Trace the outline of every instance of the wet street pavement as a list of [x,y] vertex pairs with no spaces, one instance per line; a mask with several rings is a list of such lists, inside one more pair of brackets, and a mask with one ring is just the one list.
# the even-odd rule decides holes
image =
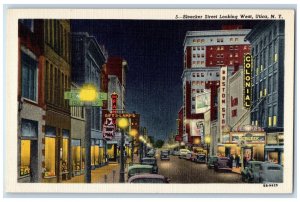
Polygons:
[[159,174],[163,175],[170,178],[172,183],[242,183],[240,174],[228,172],[215,172],[214,169],[208,169],[206,164],[195,163],[188,160],[183,159],[179,159],[178,156],[169,156],[171,157],[170,161],[163,160],[162,162],[158,156],[157,161],[159,170]]

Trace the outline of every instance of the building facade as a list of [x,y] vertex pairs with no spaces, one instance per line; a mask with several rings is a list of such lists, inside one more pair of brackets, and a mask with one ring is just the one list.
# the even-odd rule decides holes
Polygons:
[[43,52],[43,37],[40,31],[41,21],[28,19],[24,20],[19,20],[18,31],[18,77],[18,147],[18,169],[17,167],[18,175],[18,182],[42,182],[42,164],[43,160],[42,151],[43,147],[42,145],[44,134],[45,118],[44,100],[43,95],[44,91],[43,86],[43,69],[45,58]]
[[44,147],[43,152],[44,159],[43,166],[44,172],[43,176],[45,182],[61,182],[61,180],[65,180],[71,178],[71,160],[70,155],[71,139],[71,119],[70,108],[67,101],[64,98],[64,92],[70,90],[71,84],[71,66],[70,43],[70,20],[44,20],[43,22],[44,38],[44,53],[45,57],[44,66],[44,86],[45,108],[46,112],[45,121],[45,136],[43,140]]
[[[92,84],[96,89],[98,93],[100,91],[101,77],[101,69],[106,61],[107,59],[105,50],[98,43],[95,37],[91,36],[87,33],[72,33],[72,70],[72,80],[77,86],[81,87],[87,84]],[[93,169],[101,166],[101,159],[105,158],[102,150],[103,146],[102,127],[102,118],[101,107],[92,107],[91,112],[91,164]]]
[[267,132],[265,151],[265,160],[275,162],[283,165],[283,151],[284,129],[283,131],[284,123],[284,84],[284,46],[285,26],[284,21],[267,21],[259,24],[247,35],[246,39],[250,41],[252,47],[251,52],[253,61],[252,72],[252,99],[251,120],[252,125],[255,125],[263,128]]
[[[183,138],[189,145],[193,144],[195,138],[198,139],[201,133],[196,135],[192,134],[194,122],[198,123],[197,124],[196,130],[201,130],[201,123],[204,124],[204,112],[210,108],[210,119],[215,120],[218,115],[218,99],[217,101],[218,88],[220,85],[220,67],[227,66],[229,75],[241,68],[243,64],[243,58],[245,54],[250,52],[250,47],[248,42],[244,41],[245,36],[249,33],[250,30],[241,29],[235,26],[229,28],[227,27],[222,30],[198,31],[191,31],[187,32],[184,42],[184,69],[182,77],[183,87],[183,118],[184,122],[183,127]],[[206,93],[210,91],[210,97],[209,99],[210,105],[203,108],[196,97]],[[204,141],[204,136],[203,136],[201,141],[202,145]]]

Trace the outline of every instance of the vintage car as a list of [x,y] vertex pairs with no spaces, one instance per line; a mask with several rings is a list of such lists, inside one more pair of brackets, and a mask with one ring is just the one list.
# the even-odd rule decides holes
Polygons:
[[227,171],[231,171],[232,169],[230,165],[230,159],[226,157],[218,157],[214,164],[214,167],[215,171],[219,171],[222,170]]
[[179,154],[181,153],[177,150],[173,150],[172,153],[172,155],[177,156],[181,155]]
[[160,153],[160,159],[163,160],[170,160],[169,152],[170,154],[169,150],[162,150]]
[[144,165],[149,165],[153,166],[153,173],[158,173],[158,171],[157,160],[153,157],[146,157],[141,159],[141,164]]
[[201,163],[206,163],[207,159],[206,160],[206,155],[204,154],[197,154],[195,159],[194,162]]
[[216,156],[211,156],[208,158],[207,165],[207,166],[209,169],[214,167],[215,163],[218,159],[218,157]]
[[133,176],[135,175],[144,174],[153,174],[153,166],[149,165],[133,165],[128,167],[128,179]]
[[179,152],[179,158],[181,159],[182,158],[186,158],[187,153],[191,152],[187,149],[180,149]]
[[155,157],[156,151],[153,149],[152,149],[148,151],[146,155],[148,157]]
[[169,183],[170,181],[170,179],[161,175],[155,174],[139,174],[141,175],[136,175],[131,177],[130,179],[129,177],[128,183]]
[[249,161],[247,165],[241,174],[242,176],[242,181],[246,182],[261,183],[279,183],[283,182],[283,167],[280,165],[268,162],[254,161]]

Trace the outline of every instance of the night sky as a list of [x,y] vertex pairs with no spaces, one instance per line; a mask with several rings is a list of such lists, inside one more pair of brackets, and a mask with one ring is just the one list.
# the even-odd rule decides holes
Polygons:
[[150,20],[71,20],[71,26],[72,32],[86,32],[96,37],[99,44],[105,46],[109,56],[119,56],[127,60],[129,69],[127,73],[126,100],[126,106],[127,112],[135,112],[141,114],[141,126],[147,127],[149,135],[156,139],[165,139],[171,132],[176,133],[176,122],[177,114],[182,104],[182,86],[181,77],[183,70],[183,43],[186,32],[191,31],[212,30],[221,29],[223,25],[232,25],[236,24],[241,25],[246,29],[252,28],[258,21],[200,21]]

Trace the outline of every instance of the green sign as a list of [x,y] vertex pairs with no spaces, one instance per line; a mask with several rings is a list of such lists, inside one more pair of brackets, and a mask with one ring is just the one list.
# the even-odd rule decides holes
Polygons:
[[99,107],[103,106],[103,100],[107,100],[107,93],[102,92],[98,93],[96,100],[93,102],[82,102],[80,99],[79,94],[79,90],[73,90],[69,91],[66,91],[64,94],[64,99],[68,99],[69,101],[69,106],[82,106],[89,105]]

